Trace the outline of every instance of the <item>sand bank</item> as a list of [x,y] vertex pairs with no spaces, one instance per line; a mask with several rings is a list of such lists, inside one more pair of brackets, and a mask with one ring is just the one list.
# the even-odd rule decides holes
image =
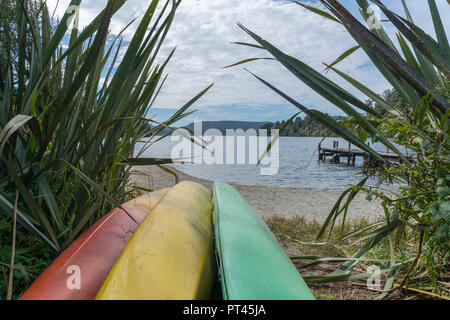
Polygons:
[[[324,221],[335,204],[342,192],[333,190],[306,189],[298,188],[282,188],[258,186],[250,186],[230,184],[235,187],[248,202],[264,219],[273,216],[282,216],[287,217],[302,216],[310,220]],[[175,185],[175,178],[171,175],[154,166],[137,167],[133,170],[132,181],[136,185],[155,190],[169,187]],[[355,219],[364,217],[372,221],[384,216],[381,204],[376,201],[369,202],[365,198],[365,194],[360,194],[353,201],[349,208],[348,214],[348,218]],[[213,182],[206,180],[195,178],[177,170],[173,169],[179,175],[179,181],[188,180],[199,183],[211,190]]]

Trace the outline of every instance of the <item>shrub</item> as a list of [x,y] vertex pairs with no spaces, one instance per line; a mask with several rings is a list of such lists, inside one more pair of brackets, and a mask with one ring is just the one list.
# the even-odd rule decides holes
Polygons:
[[[2,29],[0,59],[0,216],[12,228],[11,218],[16,208],[18,224],[18,245],[23,246],[22,234],[33,235],[33,245],[37,239],[53,250],[53,256],[71,243],[81,232],[114,207],[126,200],[131,190],[128,186],[131,165],[160,165],[171,161],[167,159],[135,159],[135,145],[146,136],[146,150],[155,136],[189,114],[188,108],[207,91],[208,87],[182,107],[167,121],[159,123],[146,118],[166,78],[164,73],[174,51],[159,64],[155,63],[181,0],[151,1],[128,45],[124,46],[121,35],[128,25],[116,37],[109,34],[111,18],[124,4],[126,0],[109,0],[101,13],[82,31],[74,27],[67,38],[71,18],[78,19],[73,10],[68,10],[58,23],[51,19],[45,1],[1,1],[2,6],[6,6],[8,14],[1,17]],[[10,250],[11,232],[8,237],[0,237],[1,252]],[[69,9],[80,5],[81,0],[71,0]],[[32,258],[30,251],[22,254]],[[19,200],[15,205],[16,192]]]
[[[367,0],[357,0],[362,17],[367,23],[367,28],[337,1],[320,0],[330,13],[295,1],[295,3],[345,28],[358,44],[345,52],[331,64],[325,64],[328,70],[332,70],[370,99],[370,103],[365,103],[335,83],[300,60],[286,54],[241,24],[238,25],[258,43],[240,43],[238,44],[264,49],[296,77],[347,114],[347,120],[341,124],[320,111],[308,108],[290,97],[264,79],[254,75],[260,81],[310,117],[320,122],[338,135],[364,150],[385,165],[366,171],[366,175],[376,175],[383,181],[398,185],[387,189],[380,185],[368,186],[366,178],[342,194],[315,240],[321,239],[328,228],[332,229],[335,225],[337,218],[343,216],[344,223],[349,202],[360,192],[366,192],[368,199],[381,198],[386,215],[385,224],[367,235],[360,238],[366,243],[352,258],[323,280],[343,281],[351,279],[350,273],[359,260],[366,254],[387,243],[390,259],[382,272],[387,276],[384,297],[393,287],[393,280],[400,269],[405,272],[399,287],[404,286],[414,270],[424,265],[436,288],[439,278],[445,284],[449,262],[450,183],[449,160],[449,103],[450,99],[448,78],[450,74],[449,43],[435,1],[428,0],[437,40],[428,35],[414,23],[404,0],[406,19],[394,13],[379,0],[372,0],[381,10],[389,21],[397,30],[398,49],[394,44],[371,9]],[[375,66],[392,86],[395,95],[379,95],[355,79],[337,69],[336,65],[355,51],[363,49]],[[366,143],[367,139],[382,143],[400,157],[402,164],[390,166]],[[416,256],[397,254],[403,248],[399,244],[405,231],[416,233],[417,247]],[[413,159],[403,154],[395,144],[408,148],[416,153]],[[235,65],[255,60],[246,59]],[[447,295],[449,290],[441,286]]]

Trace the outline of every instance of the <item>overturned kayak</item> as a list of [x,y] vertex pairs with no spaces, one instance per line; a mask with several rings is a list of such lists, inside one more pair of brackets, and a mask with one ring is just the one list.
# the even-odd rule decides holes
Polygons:
[[213,216],[215,233],[216,251],[222,293],[225,300],[313,300],[314,296],[295,267],[265,223],[235,189],[226,184],[216,182],[213,192],[214,211]]
[[[25,292],[19,300],[89,300],[94,299],[105,279],[125,246],[138,225],[121,209],[116,208],[92,226],[74,241],[67,249],[63,251],[29,288]],[[128,202],[122,206],[139,224],[147,215],[164,197],[169,189],[149,193]]]
[[[309,289],[264,222],[231,186],[219,183],[215,183],[212,200],[209,191],[199,184],[185,181],[172,188],[146,194],[123,205],[138,223],[133,221],[122,209],[115,209],[87,230],[53,262],[22,296],[21,300],[80,300],[84,299],[121,300],[173,299],[182,300],[220,298],[210,295],[218,274],[223,299],[262,300],[291,299],[314,299]],[[214,260],[214,245],[216,249],[217,266]]]
[[100,290],[96,298],[100,300],[178,300],[209,299],[215,277],[215,270],[213,250],[212,217],[212,205],[210,192],[201,185],[191,182],[183,181],[171,189],[140,225],[121,254]]

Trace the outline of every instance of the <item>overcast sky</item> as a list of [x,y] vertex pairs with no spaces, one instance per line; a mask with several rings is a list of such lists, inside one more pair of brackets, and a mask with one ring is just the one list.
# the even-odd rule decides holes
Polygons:
[[[223,67],[247,58],[269,56],[260,50],[229,44],[234,41],[252,41],[235,23],[238,21],[287,53],[301,59],[319,71],[323,70],[322,62],[330,63],[346,50],[357,45],[341,26],[288,1],[276,0],[183,0],[161,54],[163,58],[176,45],[176,53],[167,70],[169,77],[150,116],[155,116],[161,120],[165,119],[186,102],[212,82],[216,85],[192,108],[200,110],[184,122],[200,119],[210,120],[276,121],[289,118],[298,111],[250,75],[240,66],[228,69]],[[307,106],[335,115],[341,114],[339,110],[303,84],[275,61],[264,60],[245,65],[248,69],[269,81]],[[390,86],[372,65],[361,49],[348,58],[337,66],[340,69],[380,93]],[[116,34],[132,17],[143,15],[151,0],[129,0],[113,19],[111,33]],[[406,0],[415,21],[431,35],[435,36],[426,0]],[[105,6],[106,0],[82,1],[80,14],[81,26],[88,24]],[[442,17],[450,17],[450,7],[446,0],[436,0]],[[329,77],[363,100],[367,99],[330,72]],[[403,16],[401,0],[388,0],[390,7]],[[354,0],[340,1],[360,19]],[[60,0],[56,13],[62,16],[70,0]],[[136,23],[123,37],[130,40]],[[48,0],[51,12],[58,0]],[[318,7],[316,1],[301,1]],[[385,25],[389,33],[394,37],[393,29]],[[448,31],[450,26],[444,22]]]

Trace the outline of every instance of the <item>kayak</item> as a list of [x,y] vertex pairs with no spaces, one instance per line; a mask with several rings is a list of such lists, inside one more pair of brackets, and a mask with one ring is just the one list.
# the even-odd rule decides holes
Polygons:
[[[116,208],[82,234],[77,240],[58,256],[55,260],[21,297],[20,300],[131,300],[169,299],[184,300],[220,298],[227,300],[242,300],[315,299],[310,290],[267,226],[235,189],[225,183],[215,183],[212,200],[209,191],[199,184],[183,181],[174,187],[146,194],[127,203],[122,206],[136,221],[132,220],[122,209]],[[74,285],[73,280],[78,275],[78,285]],[[214,261],[214,246],[216,250],[216,261]],[[218,283],[216,271],[220,274]],[[222,293],[218,295],[214,287]]]
[[225,183],[215,183],[213,193],[214,210],[213,218],[216,248],[217,266],[224,300],[314,300],[314,296],[295,267],[265,223],[235,189]]
[[214,261],[212,222],[212,205],[210,192],[202,186],[193,182],[183,181],[171,189],[140,225],[131,238],[115,264],[97,295],[96,299],[101,300],[180,300],[209,299],[216,275]]
[[63,251],[45,271],[33,283],[20,298],[20,300],[90,300],[94,299],[105,279],[136,228],[153,208],[165,197],[169,189],[164,189],[146,194],[128,202],[121,206],[137,221],[135,222],[121,209],[117,208],[113,210],[92,226],[75,240],[67,249]]

